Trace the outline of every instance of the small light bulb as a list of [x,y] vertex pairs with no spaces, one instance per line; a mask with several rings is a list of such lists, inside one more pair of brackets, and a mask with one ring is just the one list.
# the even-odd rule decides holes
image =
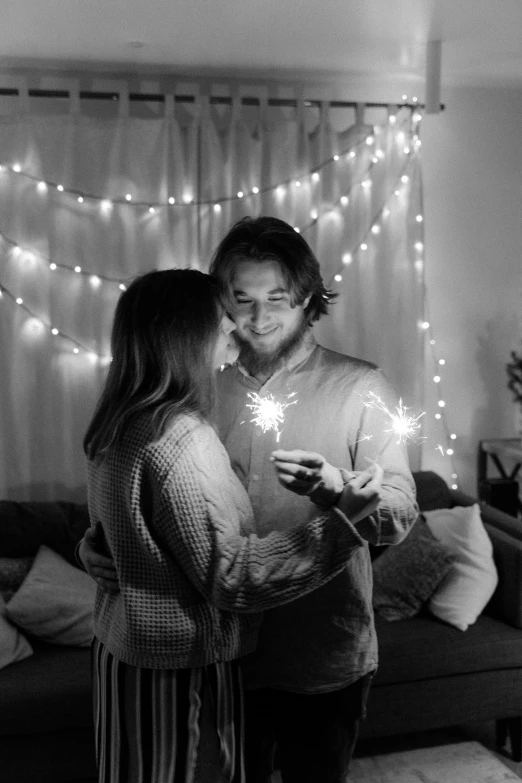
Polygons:
[[406,101],[408,96],[405,94],[402,95],[402,100],[405,101]]
[[367,250],[368,246],[366,243],[361,243],[360,248],[360,249],[364,251]]
[[438,406],[442,408],[445,407],[445,401],[441,400],[438,401]]
[[77,200],[78,200],[79,203],[83,203],[84,199],[82,196],[79,196]]
[[454,483],[454,484],[451,485],[451,489],[456,490],[458,489],[458,485]]
[[430,340],[430,345],[435,345],[435,340],[433,339]]
[[439,359],[438,364],[441,365],[445,365],[445,360],[443,359]]
[[451,456],[452,454],[453,456],[454,450],[450,448],[449,448],[446,450],[446,454]]
[[452,476],[453,479],[456,479],[457,477],[457,473],[453,473]]
[[125,291],[126,290],[126,286],[122,283],[119,284],[119,288],[121,291]]
[[354,150],[352,150],[351,152],[350,150],[349,157],[350,159],[354,159],[356,156],[356,154]]
[[21,172],[21,166],[18,164],[14,164],[13,167],[12,166],[14,172],[19,173]]
[[433,377],[433,381],[436,383],[440,383],[441,379],[442,378],[438,375],[436,375]]
[[150,212],[148,213],[154,214],[155,212],[155,208],[152,206],[150,206],[148,211]]
[[440,413],[436,413],[435,415],[435,419],[441,419],[442,417]]
[[453,433],[451,434],[450,435],[450,439],[455,440],[457,437],[458,436],[454,433]]
[[127,193],[125,197],[126,201],[130,202],[132,199],[132,195]]
[[337,273],[334,277],[334,280],[337,282],[341,282],[342,280],[342,275],[338,274]]
[[277,196],[279,197],[283,197],[285,193],[285,191],[284,187],[280,186],[278,186],[275,191]]
[[345,195],[340,198],[340,202],[342,206],[347,206],[349,203],[349,198]]
[[338,156],[337,154],[333,156],[333,160],[337,162],[339,159],[339,154]]
[[79,266],[75,266],[74,269],[75,272],[77,273],[81,273],[81,267]]
[[378,235],[380,233],[381,229],[379,225],[378,224],[374,224],[371,229],[371,231],[374,235]]
[[389,216],[390,212],[389,208],[385,207],[382,212],[383,218],[387,218]]
[[415,250],[420,251],[422,251],[424,247],[423,243],[419,241],[414,244],[414,246]]
[[315,183],[319,181],[320,177],[319,173],[317,172],[313,172],[311,177],[313,182]]
[[405,146],[403,152],[404,150],[404,154],[407,155],[410,153],[410,148],[407,146]]
[[51,331],[51,333],[55,336],[57,336],[59,332],[60,331],[56,328],[52,328]]
[[391,114],[389,117],[389,123],[393,125],[394,124],[395,124],[397,119],[395,114]]
[[63,192],[64,190],[64,189],[63,185],[59,184],[57,185],[57,189],[59,192]]
[[111,208],[112,207],[112,203],[109,199],[105,199],[103,200],[102,200],[100,205],[103,209],[107,210]]
[[418,99],[417,97],[413,97],[412,100],[413,103],[415,103],[419,100]]
[[237,192],[237,196],[239,199],[243,198],[244,194],[241,190]]
[[294,226],[294,230],[296,233],[300,233],[300,231],[299,227]]
[[403,183],[407,183],[409,181],[409,177],[406,175],[402,175],[401,178],[401,182]]
[[92,286],[95,288],[99,287],[101,283],[101,280],[99,276],[95,275],[91,275],[89,279]]
[[46,182],[42,181],[40,181],[37,186],[37,190],[42,193],[46,192],[47,190],[47,186]]
[[77,348],[76,346],[73,350],[74,355],[75,354],[78,354],[79,352],[78,346]]
[[366,138],[366,144],[369,146],[373,144],[374,142],[374,137],[371,135]]
[[429,329],[430,325],[431,324],[427,321],[423,321],[425,322],[422,322],[421,327],[424,331],[425,330]]
[[172,205],[176,204],[175,203],[175,198],[171,196],[168,199],[168,203]]
[[189,204],[192,203],[193,199],[191,195],[192,194],[187,193],[183,195],[183,200],[185,204]]
[[56,263],[52,262],[49,264],[49,268],[54,271],[57,267]]
[[345,265],[349,265],[352,261],[352,257],[351,253],[344,253],[342,257],[342,263]]
[[424,269],[423,268],[424,264],[422,259],[417,259],[414,265],[416,269],[420,272]]
[[252,188],[252,193],[254,194],[258,194],[259,192],[259,188],[256,186]]
[[318,214],[317,210],[313,209],[310,214],[312,219],[315,220],[317,220],[318,216]]
[[301,182],[298,180],[296,180],[294,184],[295,184],[295,187],[299,187],[301,186]]
[[397,189],[397,190],[394,191],[395,196],[400,196],[401,192],[401,191]]
[[423,222],[423,216],[419,214],[416,217],[416,221],[419,223]]
[[23,303],[23,299],[19,297],[17,299],[16,297],[16,302],[18,305],[22,305]]
[[221,211],[221,205],[219,204],[214,204],[214,206],[213,208],[215,213],[220,213]]
[[372,184],[372,182],[370,179],[366,179],[362,182],[362,186],[365,188],[369,188]]

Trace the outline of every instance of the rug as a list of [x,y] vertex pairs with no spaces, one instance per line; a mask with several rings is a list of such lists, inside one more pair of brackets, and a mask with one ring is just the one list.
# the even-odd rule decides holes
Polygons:
[[[347,783],[520,783],[521,778],[500,761],[497,757],[476,741],[470,741],[439,746],[365,757],[357,757],[352,760]],[[280,783],[281,779],[278,773],[273,776],[273,783]]]

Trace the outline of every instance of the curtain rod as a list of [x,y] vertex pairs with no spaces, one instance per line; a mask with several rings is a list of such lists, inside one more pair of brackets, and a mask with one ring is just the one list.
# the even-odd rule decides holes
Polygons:
[[[413,110],[417,108],[424,109],[424,104],[408,102],[364,102],[332,100],[328,101],[304,99],[303,104],[308,107],[319,107],[326,102],[333,108],[356,108],[361,105],[370,108],[387,108],[392,105],[401,108],[407,108]],[[28,97],[49,98],[59,98],[66,99],[70,97],[70,92],[66,90],[36,89],[28,89]],[[119,101],[120,96],[118,92],[84,91],[79,92],[80,99],[88,99]],[[164,102],[166,96],[162,94],[129,92],[129,101],[156,102]],[[297,99],[287,98],[268,98],[267,102],[269,106],[282,107],[295,107],[299,104]],[[228,96],[210,96],[210,104],[228,105],[232,104],[232,98]],[[244,96],[240,99],[243,106],[257,106],[261,104],[261,98]],[[175,102],[184,103],[194,103],[197,98],[193,95],[180,95],[174,95]],[[18,96],[20,91],[16,88],[0,88],[0,96]],[[444,110],[444,106],[442,103],[439,109]]]

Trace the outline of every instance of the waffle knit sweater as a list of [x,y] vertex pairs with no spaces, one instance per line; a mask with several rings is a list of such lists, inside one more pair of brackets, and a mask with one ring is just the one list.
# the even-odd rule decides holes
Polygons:
[[204,666],[217,661],[231,660],[254,650],[263,610],[284,604],[326,583],[344,568],[352,553],[365,544],[349,520],[337,508],[324,512],[302,527],[260,538],[254,534],[252,510],[247,494],[231,468],[228,456],[212,426],[188,415],[178,415],[162,438],[153,442],[149,416],[144,415],[129,427],[120,444],[101,461],[88,461],[88,498],[91,523],[101,522],[114,560],[120,586],[118,595],[98,590],[95,604],[94,633],[117,658],[132,665],[150,668],[183,668]]

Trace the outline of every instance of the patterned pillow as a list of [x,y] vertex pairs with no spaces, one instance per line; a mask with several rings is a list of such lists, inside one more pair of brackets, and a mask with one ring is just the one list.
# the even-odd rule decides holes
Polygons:
[[374,581],[373,604],[375,611],[386,620],[392,621],[414,617],[429,600],[455,560],[455,556],[451,549],[437,540],[421,514],[406,538],[400,544],[388,547],[386,551],[373,562],[373,573]]
[[22,557],[18,558],[4,557],[0,557],[0,594],[7,602],[18,589],[29,572],[35,557]]

